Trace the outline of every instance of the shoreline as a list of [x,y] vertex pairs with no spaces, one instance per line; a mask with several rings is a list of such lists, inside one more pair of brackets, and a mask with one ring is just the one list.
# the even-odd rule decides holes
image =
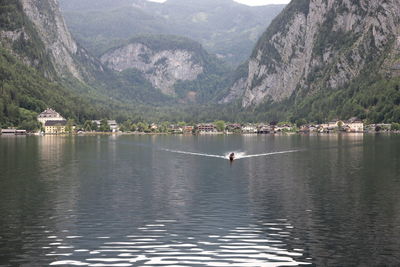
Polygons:
[[104,132],[77,133],[67,134],[43,134],[29,133],[22,135],[4,134],[0,134],[0,137],[17,137],[36,136],[40,137],[51,136],[65,137],[66,136],[122,136],[126,135],[147,136],[159,136],[163,135],[174,136],[220,136],[222,135],[227,136],[231,135],[254,136],[288,136],[292,135],[315,136],[352,135],[356,134],[359,135],[393,134],[400,134],[400,131],[387,131],[383,132],[345,132],[323,133],[313,133],[315,132],[307,133],[297,132],[275,133],[262,134],[254,133],[226,133],[222,132],[212,133],[199,133],[195,134],[189,133],[178,133],[180,134],[173,133],[153,133],[131,132],[116,132],[112,133]]

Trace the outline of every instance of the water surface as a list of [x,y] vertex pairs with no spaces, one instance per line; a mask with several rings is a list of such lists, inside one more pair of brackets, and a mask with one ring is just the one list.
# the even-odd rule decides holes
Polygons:
[[[400,258],[400,135],[356,135],[288,136],[154,136],[0,137],[0,266],[253,266],[346,266],[399,265]],[[231,164],[224,157],[232,150],[242,157]]]

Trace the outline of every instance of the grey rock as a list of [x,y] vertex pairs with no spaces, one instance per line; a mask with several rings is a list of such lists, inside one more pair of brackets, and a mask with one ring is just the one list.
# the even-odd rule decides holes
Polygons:
[[[242,106],[247,107],[260,104],[267,100],[275,102],[280,102],[299,92],[310,94],[323,88],[328,89],[336,89],[344,86],[358,76],[370,61],[387,55],[385,62],[387,64],[399,54],[400,40],[399,26],[400,10],[400,0],[390,0],[386,1],[374,0],[362,0],[358,1],[344,0],[311,0],[305,10],[296,10],[289,7],[296,5],[294,0],[284,11],[278,22],[283,24],[283,20],[287,18],[287,23],[279,27],[269,28],[254,50],[248,66],[249,73],[245,83],[237,83],[231,89],[232,95],[241,96],[234,92],[243,91]],[[332,32],[337,34],[337,39],[318,39],[324,36],[333,36]],[[223,100],[233,101],[231,97]],[[237,84],[243,85],[238,89]]]
[[146,78],[154,87],[160,89],[165,95],[175,96],[174,85],[179,81],[193,81],[197,79],[199,75],[203,73],[203,66],[194,60],[194,56],[192,51],[180,49],[174,50],[165,50],[157,51],[153,50],[141,43],[132,43],[116,49],[104,54],[101,58],[102,63],[114,70],[121,72],[128,69],[136,69],[142,72]]

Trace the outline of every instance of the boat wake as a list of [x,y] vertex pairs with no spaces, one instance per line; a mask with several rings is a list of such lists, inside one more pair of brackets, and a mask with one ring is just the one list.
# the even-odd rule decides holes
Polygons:
[[[233,151],[234,154],[235,152],[235,160],[251,158],[269,156],[282,154],[286,154],[298,152],[301,150],[289,150],[287,151],[281,151],[265,153],[248,155],[244,152],[241,152]],[[167,149],[163,149],[163,151],[180,154],[190,155],[208,157],[214,158],[227,159],[229,160],[229,156],[232,152],[228,152],[223,155],[219,155],[202,153],[191,152]]]
[[226,159],[229,158],[229,154],[228,156],[220,155],[206,154],[200,153],[190,152],[175,150],[167,149],[163,149],[164,151],[169,152],[180,154],[192,155],[197,156],[209,157],[216,158]]

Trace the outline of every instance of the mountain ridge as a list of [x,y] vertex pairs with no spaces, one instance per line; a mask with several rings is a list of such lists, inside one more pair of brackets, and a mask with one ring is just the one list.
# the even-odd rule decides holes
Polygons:
[[[105,1],[99,3],[93,0],[75,1],[61,0],[60,3],[67,22],[75,38],[98,57],[108,49],[137,35],[150,34],[169,34],[183,36],[199,42],[211,53],[216,54],[230,64],[237,65],[246,60],[259,36],[272,19],[281,11],[284,5],[275,5],[256,7],[245,6],[230,0],[208,1],[187,1],[171,0],[162,4],[149,2],[141,0],[119,1],[112,6]],[[211,28],[213,33],[209,34]]]

